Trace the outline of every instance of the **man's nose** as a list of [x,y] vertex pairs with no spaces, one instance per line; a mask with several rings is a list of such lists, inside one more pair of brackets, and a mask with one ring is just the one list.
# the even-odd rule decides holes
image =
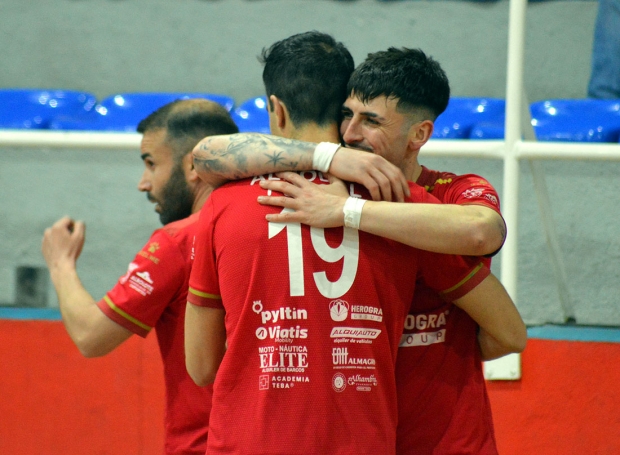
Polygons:
[[139,191],[143,192],[147,192],[151,191],[151,184],[149,180],[146,175],[146,170],[145,170],[140,179],[137,187]]
[[359,143],[363,141],[363,137],[361,133],[358,122],[353,121],[351,120],[345,125],[345,129],[343,135],[343,141],[350,145]]

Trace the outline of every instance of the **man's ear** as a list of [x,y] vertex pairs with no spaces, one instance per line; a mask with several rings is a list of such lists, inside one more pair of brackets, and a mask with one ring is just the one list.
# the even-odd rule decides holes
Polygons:
[[188,183],[193,183],[201,179],[200,178],[197,173],[194,167],[193,162],[193,155],[191,151],[183,157],[182,162],[182,166]]
[[275,125],[278,129],[283,130],[286,128],[289,121],[288,116],[288,111],[285,105],[275,95],[271,95],[269,98],[270,104],[273,108],[273,112],[271,113],[274,117]]
[[430,139],[433,133],[434,129],[434,123],[430,120],[425,120],[413,124],[410,128],[408,137],[410,145],[413,149],[418,150]]

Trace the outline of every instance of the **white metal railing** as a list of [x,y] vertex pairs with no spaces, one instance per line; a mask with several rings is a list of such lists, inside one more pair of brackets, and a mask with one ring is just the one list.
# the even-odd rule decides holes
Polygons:
[[135,149],[140,147],[141,135],[136,133],[95,132],[67,131],[32,130],[0,130],[0,147],[35,147],[55,148],[118,149]]

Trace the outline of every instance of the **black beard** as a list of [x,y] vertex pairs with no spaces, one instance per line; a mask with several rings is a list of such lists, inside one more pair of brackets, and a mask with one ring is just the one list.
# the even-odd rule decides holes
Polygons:
[[161,223],[165,225],[169,223],[189,217],[191,215],[194,201],[194,197],[188,185],[181,165],[176,165],[173,169],[170,178],[162,191],[161,200],[159,201],[161,212],[159,215]]

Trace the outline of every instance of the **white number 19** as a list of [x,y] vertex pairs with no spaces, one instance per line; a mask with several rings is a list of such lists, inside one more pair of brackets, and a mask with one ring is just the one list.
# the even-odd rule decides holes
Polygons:
[[[339,247],[333,248],[327,244],[324,229],[312,227],[311,232],[311,238],[313,247],[318,256],[326,262],[333,263],[344,258],[341,276],[338,280],[332,282],[328,280],[325,271],[314,272],[313,277],[318,290],[325,298],[338,298],[345,294],[351,287],[355,279],[359,257],[359,235],[357,230],[344,227],[343,240]],[[302,236],[301,223],[277,223],[269,222],[268,233],[270,240],[286,228],[289,271],[290,291],[290,296],[305,296]],[[293,210],[285,208],[283,212]]]

